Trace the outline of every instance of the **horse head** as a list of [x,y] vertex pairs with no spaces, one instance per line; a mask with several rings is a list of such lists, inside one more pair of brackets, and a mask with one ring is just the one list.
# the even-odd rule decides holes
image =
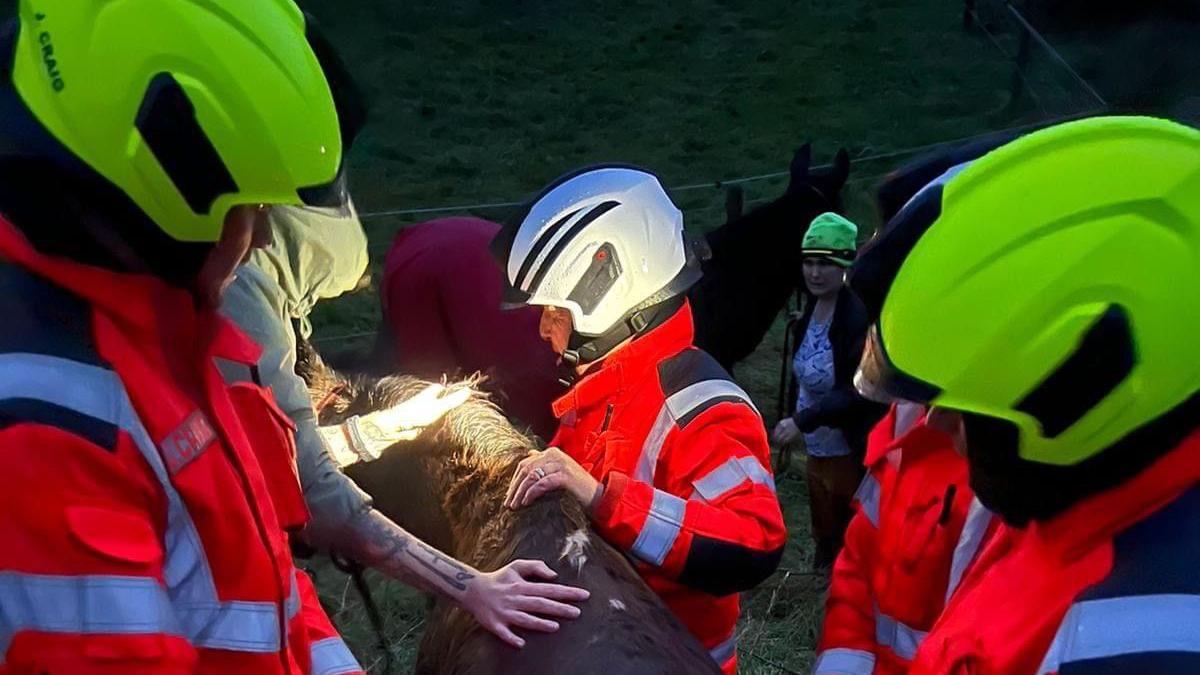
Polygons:
[[813,167],[811,144],[807,143],[794,152],[789,169],[789,183],[781,196],[721,226],[707,235],[711,256],[704,264],[704,277],[689,294],[695,315],[697,343],[728,369],[754,351],[789,298],[794,292],[800,279],[801,243],[808,225],[819,213],[842,210],[841,192],[850,172],[850,160],[845,149],[838,150],[831,164]]
[[840,211],[842,207],[841,192],[849,176],[850,162],[846,149],[842,148],[838,150],[831,164],[819,167],[812,167],[812,152],[811,143],[806,143],[794,152],[789,171],[789,182],[784,196],[793,196],[807,191],[814,192],[817,197],[824,201],[830,211]]

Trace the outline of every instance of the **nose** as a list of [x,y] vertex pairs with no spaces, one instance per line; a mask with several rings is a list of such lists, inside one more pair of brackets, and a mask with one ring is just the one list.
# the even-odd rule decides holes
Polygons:
[[549,340],[552,334],[553,317],[552,312],[549,308],[544,308],[541,315],[539,323],[539,336],[544,340]]

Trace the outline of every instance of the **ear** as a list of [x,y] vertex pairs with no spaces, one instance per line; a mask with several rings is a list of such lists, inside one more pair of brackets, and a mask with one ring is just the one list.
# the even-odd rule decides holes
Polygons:
[[833,165],[832,179],[835,189],[840,190],[845,184],[848,178],[850,170],[850,160],[846,148],[841,148],[836,154]]
[[811,142],[807,142],[796,150],[790,165],[790,182],[795,186],[798,182],[807,181],[811,164],[811,155],[812,153]]

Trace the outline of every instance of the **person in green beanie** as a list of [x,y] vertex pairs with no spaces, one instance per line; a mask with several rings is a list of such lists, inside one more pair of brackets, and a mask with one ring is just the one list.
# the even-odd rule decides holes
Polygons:
[[784,446],[803,438],[807,458],[807,478],[815,550],[813,568],[828,572],[841,546],[843,533],[853,513],[851,501],[862,476],[862,463],[868,432],[885,412],[883,407],[861,398],[852,383],[863,349],[869,322],[864,306],[845,284],[845,272],[856,257],[858,229],[854,223],[836,213],[823,213],[813,220],[802,242],[804,307],[793,328],[800,341],[792,361],[793,377],[789,394],[794,414],[779,421],[773,432],[773,442]]

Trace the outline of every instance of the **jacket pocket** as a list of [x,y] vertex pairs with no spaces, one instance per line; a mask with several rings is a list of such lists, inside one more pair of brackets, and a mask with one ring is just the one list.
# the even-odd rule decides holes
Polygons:
[[107,560],[130,564],[139,568],[157,566],[163,560],[163,548],[149,520],[142,514],[106,506],[66,506],[65,513],[67,530],[75,541],[89,551]]
[[271,500],[282,525],[287,530],[297,530],[307,523],[309,516],[301,488],[296,460],[295,425],[288,416],[279,409],[269,391],[251,383],[236,383],[229,388],[230,396],[263,474]]

